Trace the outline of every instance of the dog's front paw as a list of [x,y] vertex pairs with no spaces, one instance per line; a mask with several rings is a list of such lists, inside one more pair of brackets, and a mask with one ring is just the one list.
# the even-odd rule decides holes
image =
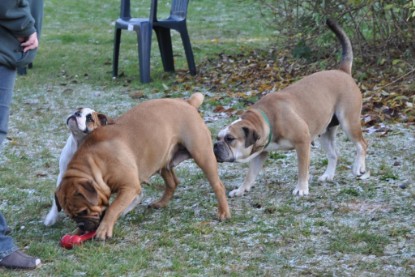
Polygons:
[[[353,165],[352,169],[352,173],[356,176],[359,177],[367,174],[366,167],[364,162],[355,162]],[[370,172],[369,175],[370,177]]]
[[157,209],[163,208],[168,204],[165,202],[160,200],[158,201],[153,202],[147,206],[150,208]]
[[53,218],[49,218],[47,217],[44,221],[44,225],[47,226],[51,226],[55,224],[57,222],[58,218],[59,217]]
[[357,176],[358,179],[360,180],[364,180],[369,178],[370,176],[371,175],[369,170],[368,170],[362,174]]
[[293,190],[293,195],[305,196],[309,194],[309,191],[308,186],[305,188],[298,186]]
[[57,213],[52,213],[51,214],[52,210],[46,217],[44,221],[44,225],[47,226],[51,226],[55,224],[58,220],[59,216]]
[[334,177],[334,175],[332,175],[324,173],[323,175],[318,178],[319,183],[320,182],[333,181]]
[[245,190],[240,188],[238,189],[233,190],[229,193],[229,197],[238,197],[243,195],[245,191]]
[[231,214],[229,210],[229,208],[225,209],[227,210],[223,210],[219,209],[218,211],[218,215],[217,215],[219,220],[222,221],[227,220],[225,219],[229,219],[231,218]]
[[101,223],[96,231],[96,233],[95,238],[99,240],[105,240],[112,237],[113,233],[113,227],[108,225],[104,223]]
[[59,217],[59,213],[56,205],[54,201],[52,208],[51,209],[44,220],[44,224],[45,226],[49,226],[53,225],[58,221]]

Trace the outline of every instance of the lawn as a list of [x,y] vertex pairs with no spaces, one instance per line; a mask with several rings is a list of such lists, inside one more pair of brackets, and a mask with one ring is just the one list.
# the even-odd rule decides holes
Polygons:
[[[158,210],[147,209],[147,205],[161,196],[163,189],[162,179],[156,175],[144,186],[144,202],[117,222],[113,238],[105,242],[91,241],[72,250],[64,250],[58,243],[61,236],[74,230],[76,225],[62,214],[62,220],[52,227],[45,227],[42,222],[51,205],[58,172],[58,158],[68,135],[64,120],[77,106],[90,107],[115,118],[135,105],[152,98],[171,97],[187,97],[197,90],[207,95],[201,112],[214,137],[221,128],[237,118],[236,114],[250,102],[229,97],[226,91],[216,91],[215,86],[186,75],[187,66],[178,35],[173,36],[177,74],[164,74],[155,38],[152,49],[152,82],[143,86],[138,80],[136,42],[134,33],[125,34],[122,41],[120,69],[122,76],[114,81],[111,76],[113,21],[118,16],[119,1],[86,1],[53,0],[45,2],[45,18],[39,53],[28,75],[18,77],[10,121],[9,139],[2,147],[0,159],[0,208],[13,230],[12,235],[24,252],[41,257],[43,265],[35,271],[15,271],[0,269],[1,276],[301,276],[415,276],[415,243],[414,218],[415,206],[414,139],[415,127],[399,123],[386,123],[375,128],[363,127],[369,144],[367,163],[372,176],[365,180],[356,180],[351,173],[353,146],[340,131],[338,136],[339,160],[335,182],[319,183],[316,179],[324,172],[327,161],[318,144],[312,149],[310,195],[302,198],[291,195],[297,176],[295,152],[272,152],[253,190],[242,197],[228,199],[233,218],[221,223],[215,218],[217,203],[213,192],[201,171],[191,160],[177,166],[177,174],[181,183],[168,207]],[[264,51],[279,44],[272,31],[261,19],[261,11],[256,0],[234,1],[192,0],[189,7],[189,30],[198,69],[205,72],[224,60],[224,55],[234,55],[257,49]],[[241,184],[247,171],[247,164],[219,164],[219,174],[228,192]],[[252,87],[241,85],[233,95],[251,95]],[[148,1],[134,1],[145,7],[143,17],[148,13]],[[168,6],[162,3],[161,8],[167,10]]]

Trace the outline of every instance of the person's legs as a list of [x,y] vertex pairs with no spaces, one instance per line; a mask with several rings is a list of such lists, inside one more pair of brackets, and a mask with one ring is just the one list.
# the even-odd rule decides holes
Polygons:
[[34,269],[40,265],[40,259],[32,257],[20,251],[18,247],[14,243],[13,239],[5,234],[8,230],[6,221],[0,212],[0,266],[3,266],[7,268],[33,269]]
[[8,229],[8,228],[7,224],[2,214],[0,212],[0,261],[7,256],[8,256],[12,253],[18,250],[17,246],[14,243],[12,238],[6,235],[5,234]]
[[[41,261],[37,258],[29,256],[20,251],[11,237],[7,235],[10,231],[2,214],[0,212],[0,266],[8,268],[33,269],[40,265]],[[1,150],[1,145],[7,134],[10,108],[16,76],[16,71],[0,65],[0,148]]]
[[41,263],[40,259],[27,255],[20,251],[14,243],[13,239],[5,234],[9,229],[5,220],[2,214],[0,212],[0,265],[7,268],[18,269],[34,269],[40,265]]
[[12,99],[13,90],[16,77],[16,71],[2,65],[0,65],[0,148],[1,150],[1,145],[7,134],[9,117],[9,111]]
[[[8,126],[9,112],[9,108],[11,103],[15,80],[16,78],[16,70],[13,70],[1,65],[0,66],[0,149],[3,141],[7,134]],[[6,235],[9,229],[5,220],[2,214],[0,212],[0,260],[14,252],[19,249],[14,245],[13,239]]]

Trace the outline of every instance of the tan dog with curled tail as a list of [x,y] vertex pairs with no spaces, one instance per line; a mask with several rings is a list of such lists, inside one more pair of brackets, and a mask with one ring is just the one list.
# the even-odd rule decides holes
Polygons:
[[327,152],[328,164],[327,169],[319,179],[321,181],[333,180],[337,161],[337,153],[335,147],[335,138],[337,129],[340,125],[348,137],[355,145],[356,153],[352,171],[355,176],[367,175],[365,161],[367,144],[362,135],[360,119],[362,106],[362,95],[357,85],[351,75],[353,56],[350,40],[342,29],[335,22],[328,20],[327,25],[335,33],[343,48],[343,56],[338,70],[323,71],[312,74],[278,92],[271,93],[263,97],[256,103],[237,120],[219,132],[217,141],[214,146],[214,152],[219,162],[249,162],[249,170],[244,182],[239,188],[230,192],[230,196],[240,196],[251,189],[259,172],[262,168],[269,151],[295,149],[297,153],[298,167],[298,181],[293,193],[301,196],[309,194],[309,175],[310,153],[311,144],[315,138],[319,138],[323,149]]

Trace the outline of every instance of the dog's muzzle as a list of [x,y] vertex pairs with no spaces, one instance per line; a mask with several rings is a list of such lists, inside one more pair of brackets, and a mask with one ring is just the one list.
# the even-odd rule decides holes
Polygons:
[[233,156],[232,152],[227,144],[223,142],[216,142],[213,147],[214,152],[217,162],[234,162],[235,160]]
[[76,116],[74,115],[72,115],[68,117],[66,123],[68,125],[70,120],[73,120],[76,124]]
[[74,218],[74,219],[77,224],[77,226],[81,231],[86,232],[95,231],[98,227],[103,216],[99,217],[78,217]]

